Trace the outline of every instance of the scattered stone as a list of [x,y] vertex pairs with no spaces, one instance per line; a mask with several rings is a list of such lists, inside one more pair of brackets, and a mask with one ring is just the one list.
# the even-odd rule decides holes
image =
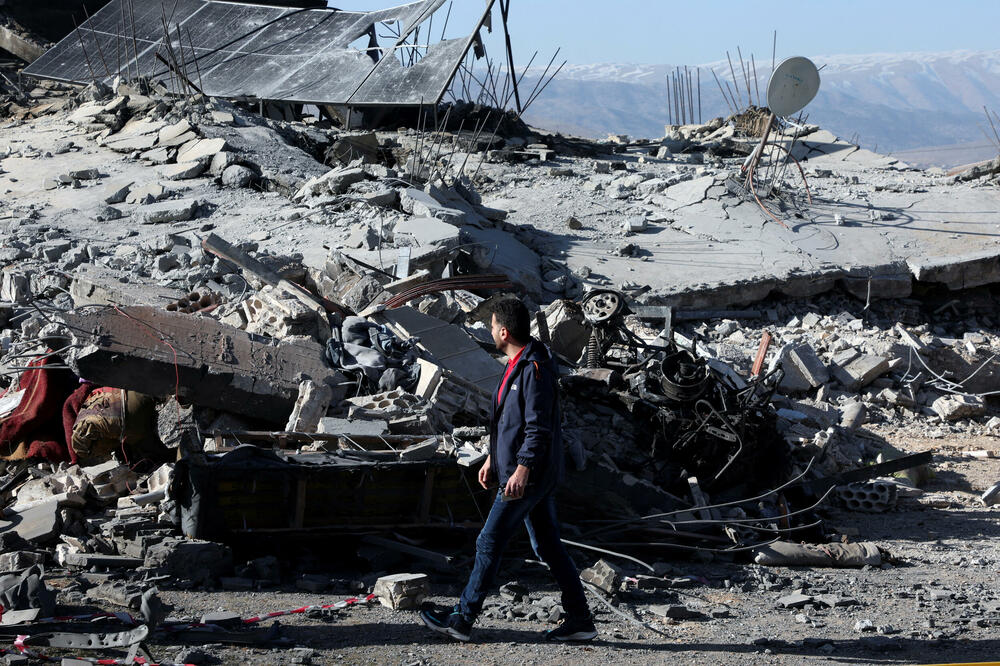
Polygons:
[[241,188],[246,187],[252,182],[255,176],[254,172],[247,167],[235,164],[225,168],[222,173],[221,180],[222,184],[227,187]]
[[199,204],[198,199],[178,199],[142,206],[133,213],[134,218],[142,224],[153,224],[177,221],[186,221],[192,219]]
[[778,606],[785,608],[800,608],[813,601],[813,596],[804,594],[799,590],[788,595],[786,595],[778,599]]
[[204,172],[207,166],[205,162],[193,161],[181,162],[164,167],[160,172],[163,177],[172,180],[184,180],[198,177]]
[[404,573],[380,577],[376,582],[373,591],[382,605],[395,610],[413,609],[418,608],[426,596],[430,593],[428,576],[424,574],[413,574]]
[[227,149],[226,139],[218,138],[213,139],[201,139],[195,140],[183,145],[178,151],[176,159],[178,163],[191,162],[202,162],[209,163],[214,155]]
[[873,355],[861,355],[845,365],[836,365],[834,372],[836,378],[849,390],[856,391],[866,386],[885,373],[890,369],[889,359],[881,356]]
[[642,216],[630,216],[623,222],[623,229],[628,233],[634,233],[646,230],[647,226],[646,218]]
[[803,344],[792,348],[788,351],[786,357],[788,361],[794,364],[801,374],[809,383],[813,387],[819,387],[829,381],[829,373],[824,363],[820,360],[815,351],[811,346]]
[[608,594],[612,595],[618,592],[621,584],[621,570],[603,559],[601,559],[591,567],[582,571],[580,575],[581,579],[593,585]]
[[978,396],[956,395],[947,395],[937,398],[931,405],[931,409],[945,421],[953,421],[966,418],[975,418],[985,413],[986,407],[984,400]]
[[874,623],[869,619],[861,619],[856,622],[854,626],[854,631],[860,633],[868,633],[876,631],[876,627]]

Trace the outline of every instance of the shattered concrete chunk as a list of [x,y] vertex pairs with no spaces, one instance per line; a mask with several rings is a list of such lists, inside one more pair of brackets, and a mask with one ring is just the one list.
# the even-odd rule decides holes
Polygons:
[[613,565],[605,560],[601,559],[591,567],[583,570],[580,574],[581,579],[591,584],[610,595],[616,594],[619,590],[621,583],[621,571],[617,566]]
[[102,197],[103,201],[108,204],[116,204],[124,202],[134,181],[121,179],[110,182],[104,186]]
[[150,546],[144,560],[144,566],[180,580],[191,580],[197,583],[207,583],[227,572],[232,566],[232,553],[228,547],[218,543],[180,537],[169,537],[158,543]]
[[840,383],[850,390],[857,390],[866,386],[887,372],[890,368],[890,359],[880,356],[867,354],[855,358],[845,365],[835,365],[834,374]]
[[[298,394],[299,385],[304,377],[336,387],[342,376],[324,364],[321,345],[312,341],[278,342],[254,336],[211,319],[144,307],[119,307],[120,312],[85,310],[61,315],[75,330],[78,348],[68,360],[77,375],[103,385],[117,386],[151,395],[173,395],[177,389],[175,378],[180,375],[179,396],[201,405],[284,424]],[[151,341],[145,332],[150,326],[171,343]]]
[[224,150],[228,147],[225,139],[219,138],[203,139],[191,141],[181,147],[178,151],[176,159],[178,163],[191,162],[204,162],[206,166],[216,154]]
[[291,197],[293,202],[301,202],[310,197],[331,194],[337,195],[345,193],[350,186],[365,179],[367,174],[360,168],[338,168],[330,171],[325,174],[313,178],[308,181]]
[[824,363],[820,360],[815,351],[811,346],[803,344],[790,349],[787,354],[787,359],[796,366],[802,375],[809,383],[813,387],[818,387],[829,381],[829,373]]
[[978,396],[956,395],[946,395],[938,398],[931,404],[931,408],[945,421],[953,421],[961,419],[978,417],[985,413],[986,407],[984,400]]
[[160,171],[161,176],[170,180],[182,180],[195,178],[201,175],[207,169],[207,164],[203,161],[188,161],[182,162],[178,161],[177,163],[165,166]]
[[287,424],[284,430],[292,432],[316,432],[320,421],[325,415],[333,397],[333,390],[325,384],[318,384],[311,380],[305,380],[299,386],[298,396]]
[[425,574],[400,573],[381,577],[376,581],[373,591],[383,606],[396,610],[414,609],[419,607],[425,597],[430,594],[429,577]]
[[255,176],[254,172],[246,166],[234,164],[225,168],[221,176],[221,183],[227,187],[240,188],[247,187],[253,180]]
[[191,198],[187,199],[170,200],[143,206],[134,211],[133,217],[142,224],[154,224],[177,221],[186,221],[192,219],[200,203],[198,199]]
[[863,403],[859,401],[854,401],[845,406],[843,410],[840,422],[840,426],[848,430],[855,430],[865,423],[867,413],[867,409]]

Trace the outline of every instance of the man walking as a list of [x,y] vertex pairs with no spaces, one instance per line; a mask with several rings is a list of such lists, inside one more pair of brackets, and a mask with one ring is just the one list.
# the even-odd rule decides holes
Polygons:
[[495,477],[499,482],[499,490],[477,541],[474,569],[458,603],[451,609],[421,610],[421,618],[430,629],[464,642],[469,640],[472,628],[487,595],[494,588],[503,551],[523,521],[535,552],[549,567],[562,592],[562,604],[567,616],[559,626],[545,634],[547,640],[592,640],[596,632],[576,567],[561,542],[554,495],[564,469],[555,360],[543,344],[531,338],[529,313],[522,302],[512,298],[497,302],[492,315],[492,333],[497,349],[508,357],[506,370],[494,397],[490,436],[490,453],[479,472],[479,483],[486,489]]

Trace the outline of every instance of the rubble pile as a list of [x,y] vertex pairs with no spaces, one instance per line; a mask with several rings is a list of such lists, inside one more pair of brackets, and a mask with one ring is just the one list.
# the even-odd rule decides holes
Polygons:
[[[848,536],[823,522],[827,508],[880,514],[918,495],[929,474],[929,454],[907,455],[884,438],[890,429],[936,437],[996,434],[1000,420],[992,395],[1000,372],[993,262],[988,255],[956,265],[891,262],[866,271],[826,264],[808,274],[781,258],[781,276],[707,282],[693,273],[672,285],[658,272],[663,242],[645,238],[667,231],[711,245],[734,238],[748,208],[726,188],[729,175],[752,149],[746,116],[670,128],[659,141],[585,142],[529,129],[507,114],[492,135],[462,129],[492,112],[464,101],[439,110],[450,118],[435,128],[353,131],[319,121],[267,119],[247,106],[140,81],[76,88],[47,82],[28,91],[3,89],[0,176],[7,196],[35,177],[31,196],[14,196],[0,218],[0,480],[3,623],[50,625],[57,611],[84,605],[116,609],[117,625],[101,634],[108,647],[138,646],[146,637],[189,643],[281,644],[278,630],[232,613],[177,619],[157,601],[159,591],[293,589],[356,595],[343,602],[288,611],[328,620],[353,605],[377,600],[391,610],[416,608],[432,591],[428,574],[450,575],[493,498],[478,488],[475,475],[487,454],[494,392],[504,369],[490,333],[491,303],[515,291],[535,310],[532,333],[557,354],[570,479],[559,496],[569,544],[596,563],[581,576],[603,601],[625,593],[656,598],[646,613],[669,621],[727,617],[725,608],[686,606],[678,592],[694,583],[666,559],[786,565],[879,567],[892,556],[870,542],[839,543]],[[894,219],[871,200],[960,184],[969,197],[987,196],[998,180],[988,168],[973,178],[921,173],[856,148],[841,157],[846,170],[872,167],[878,186],[809,162],[813,196],[866,202],[868,223]],[[514,581],[486,611],[487,617],[558,622],[565,612],[551,595],[532,595]],[[336,574],[314,558],[283,559],[257,550],[337,538],[353,563]],[[810,125],[797,148],[821,166],[842,143]],[[783,597],[782,608],[853,606],[835,594],[798,592]],[[71,582],[50,589],[56,571]]]

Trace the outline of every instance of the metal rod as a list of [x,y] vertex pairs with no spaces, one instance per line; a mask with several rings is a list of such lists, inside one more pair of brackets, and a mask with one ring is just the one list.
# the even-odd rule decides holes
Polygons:
[[204,88],[201,76],[200,70],[200,66],[198,63],[198,58],[189,29],[188,34],[189,45],[190,45],[192,51],[193,61],[196,67],[196,71],[198,78],[200,91],[204,94]]
[[731,115],[735,115],[735,111],[731,105],[730,100],[722,86],[722,85],[716,73],[712,67],[711,71],[716,82],[722,96],[726,104],[730,111]]
[[692,76],[687,66],[685,66],[685,69],[687,77],[688,100],[690,123],[695,124],[694,107],[694,102],[692,80]]
[[776,43],[776,29],[773,33],[772,56],[772,69],[771,73],[773,75],[775,68]]
[[672,113],[670,101],[671,93],[670,80],[669,75],[666,80],[667,110],[668,117],[667,119],[669,125],[673,125],[672,117]]
[[440,40],[442,41],[445,39],[445,35],[448,24],[450,18],[450,14],[452,9],[453,2],[450,1],[448,7],[444,24],[442,31]]
[[562,538],[560,542],[574,547],[601,553],[628,560],[642,566],[651,572],[655,572],[654,568],[647,563],[631,556],[590,545],[577,542]]
[[996,126],[991,118],[990,113],[985,104],[983,107],[987,117],[988,121],[996,139],[998,149],[1000,149],[1000,134],[998,134]]
[[[725,84],[726,88],[729,92],[730,95],[735,102],[737,99],[736,95],[734,95],[732,88],[731,89],[728,80]],[[740,112],[741,106],[737,104],[736,110],[737,115]]]
[[745,65],[744,60],[741,53],[740,47],[738,45],[738,54],[745,81],[747,91],[748,99],[748,106],[752,106],[753,102],[752,95],[750,87],[750,82],[748,69]]
[[681,125],[685,124],[684,114],[681,105],[679,84],[680,84],[679,76],[675,68],[674,77],[674,89],[675,93],[674,97],[674,101],[677,112],[678,123]]
[[[90,30],[98,49],[101,60],[104,66],[107,77],[110,79],[111,75],[109,67],[101,46],[100,41],[95,32],[91,24]],[[84,2],[83,7],[86,20],[89,24],[91,18]]]
[[125,3],[123,0],[120,5],[120,10],[122,22],[122,38],[125,44],[125,57],[126,79],[131,79],[131,71],[129,62],[128,47],[128,34],[127,36],[128,22],[125,13]]
[[[514,67],[514,61],[510,36],[508,25],[508,16],[510,0],[500,0],[500,9],[505,39],[509,71],[513,77]],[[522,107],[518,88],[515,81],[513,88],[516,107],[518,114],[522,113]]]
[[697,86],[698,108],[698,120],[699,124],[703,124],[702,107],[701,89],[700,80],[700,67],[696,68],[697,80]]
[[[739,88],[736,82],[735,70],[729,53],[727,49],[726,53],[729,64],[734,85],[736,89],[737,94],[738,98],[735,98],[737,102],[737,109],[742,108],[742,100],[739,94]],[[727,86],[728,88],[728,81]]]
[[136,31],[134,17],[134,5],[132,0],[128,0],[129,8],[129,20],[131,27],[131,34],[133,46],[133,53],[135,57],[136,79],[140,78],[141,74],[141,71],[139,67],[139,56],[137,48]]
[[[540,79],[536,83],[529,95],[529,100],[532,99],[538,87],[548,72],[559,52],[561,47],[559,47],[553,55],[549,63],[546,67],[542,74]],[[517,116],[520,117],[521,113]]]
[[755,62],[754,56],[751,52],[751,62],[753,69],[753,78],[757,96],[758,106],[761,106],[761,99],[760,95],[758,79]]
[[559,73],[568,61],[564,60],[554,72],[549,77],[542,86],[526,103],[524,110],[525,112],[531,105],[544,91],[551,82]]
[[83,51],[92,78],[92,82],[96,84],[96,76],[91,62],[83,41],[82,34],[78,27],[76,26],[76,22],[74,17],[74,24],[76,33],[81,44],[81,48]]

